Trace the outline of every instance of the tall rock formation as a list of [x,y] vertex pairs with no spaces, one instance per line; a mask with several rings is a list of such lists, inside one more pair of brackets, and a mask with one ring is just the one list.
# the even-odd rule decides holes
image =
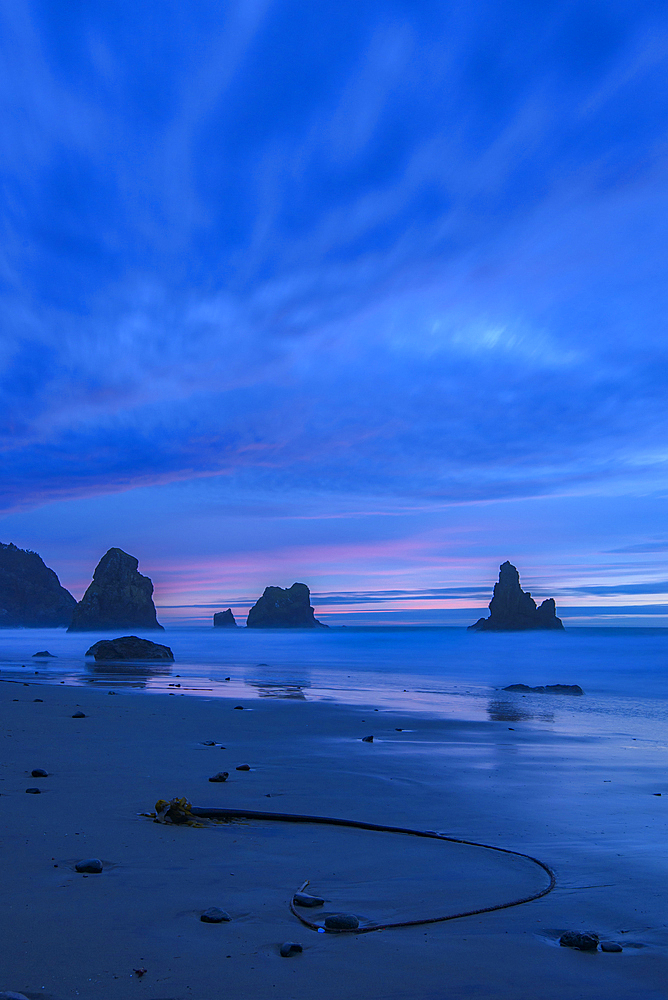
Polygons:
[[542,629],[563,630],[563,623],[556,615],[556,605],[553,599],[544,600],[541,605],[537,607],[529,592],[524,592],[521,588],[518,570],[507,560],[500,566],[499,579],[495,585],[492,599],[489,605],[490,617],[486,619],[481,618],[474,624],[469,626],[469,630],[486,631],[509,631]]
[[0,627],[56,627],[69,625],[76,602],[70,593],[62,587],[55,572],[46,566],[38,554],[32,551],[21,549],[11,543],[7,544],[0,543]]
[[214,627],[226,627],[237,628],[237,623],[230,608],[229,607],[226,611],[215,613],[213,617],[213,623]]
[[247,622],[247,628],[328,628],[328,626],[316,620],[314,616],[314,609],[310,605],[310,590],[304,583],[295,583],[288,589],[277,587],[267,587],[262,596],[249,611]]
[[163,629],[157,621],[155,606],[152,599],[153,587],[151,580],[138,572],[138,559],[117,548],[111,548],[102,558],[95,570],[92,582],[81,600],[76,606],[68,632],[131,629]]

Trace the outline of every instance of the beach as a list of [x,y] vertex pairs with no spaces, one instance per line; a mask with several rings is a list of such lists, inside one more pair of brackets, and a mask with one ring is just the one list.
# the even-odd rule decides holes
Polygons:
[[[665,882],[668,782],[665,775],[665,747],[632,732],[573,732],[512,708],[520,699],[501,699],[485,718],[447,718],[441,713],[288,697],[258,698],[183,696],[91,685],[46,684],[27,674],[0,682],[3,746],[0,792],[3,861],[1,989],[60,1000],[76,997],[162,1000],[238,998],[454,998],[649,1000],[667,997],[668,935],[665,924]],[[523,905],[447,922],[358,934],[318,934],[301,925],[287,907],[292,895],[309,878],[311,891],[324,895],[328,912],[354,912],[374,922],[412,919],[502,902],[539,889],[546,876],[525,861],[483,850],[395,835],[309,825],[248,821],[192,828],[163,826],[146,817],[158,799],[176,796],[203,805],[323,815],[434,831],[535,856],[555,870],[556,888],[547,896]],[[592,931],[623,946],[621,954],[585,953],[558,946],[559,936],[567,929]],[[77,860],[100,857],[105,871],[85,876],[74,871]],[[198,918],[211,905],[227,910],[230,922],[207,925]],[[286,940],[301,943],[304,952],[284,959],[278,950]],[[229,771],[226,783],[208,782],[219,771]],[[49,777],[31,778],[32,768],[45,768]]]

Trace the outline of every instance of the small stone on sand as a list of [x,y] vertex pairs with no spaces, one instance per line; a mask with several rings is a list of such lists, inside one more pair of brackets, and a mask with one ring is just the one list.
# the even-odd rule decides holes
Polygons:
[[243,764],[236,767],[236,770],[241,771],[249,771],[251,770],[250,765],[246,764]]
[[211,747],[216,745],[215,741],[209,740],[205,741],[202,741],[202,745]]
[[332,930],[353,930],[359,928],[359,920],[355,915],[342,913],[338,913],[326,917],[324,923],[326,928]]
[[238,705],[233,707],[235,708],[233,709],[238,710],[243,710],[244,706]]
[[33,794],[41,794],[41,790],[39,788],[35,787],[30,787],[26,789],[26,793]]
[[362,737],[362,742],[373,743],[374,739],[373,735],[370,735],[363,738]]
[[289,942],[284,942],[280,948],[280,955],[283,957],[290,957],[295,954],[302,953],[303,949],[299,943]]
[[31,775],[33,777],[47,777],[49,773],[45,770],[40,768],[36,768],[32,770]]
[[593,951],[597,950],[599,939],[598,934],[570,931],[563,933],[560,939],[560,945],[566,947],[574,948],[583,951]]
[[75,870],[80,873],[95,874],[103,872],[103,866],[102,861],[94,857],[89,859],[86,859],[79,862],[75,865]]
[[200,919],[202,922],[213,923],[229,922],[231,919],[230,915],[225,911],[217,907],[210,907],[201,914]]
[[229,773],[225,771],[226,772],[219,772],[215,775],[208,778],[209,782],[222,782],[226,781],[229,776]]
[[34,701],[34,702],[41,703],[43,702],[43,699],[39,698],[35,698]]
[[86,718],[85,713],[78,711],[72,715],[72,718],[77,719],[82,718]]
[[298,892],[293,895],[293,903],[295,906],[306,907],[310,908],[320,906],[324,904],[324,899],[307,893]]
[[600,946],[601,952],[614,953],[622,952],[623,950],[622,946],[615,942],[601,942]]

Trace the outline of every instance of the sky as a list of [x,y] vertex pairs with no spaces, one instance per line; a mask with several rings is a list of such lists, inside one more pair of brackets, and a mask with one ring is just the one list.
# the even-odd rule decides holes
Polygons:
[[668,624],[668,337],[668,8],[653,2],[359,0],[312,4],[290,0],[143,0],[15,0],[0,6],[0,127],[3,229],[0,256],[0,540],[37,550],[78,600],[102,554],[113,544],[133,553],[154,583],[162,621],[205,621],[221,606],[243,613],[267,585],[309,584],[321,618],[330,622],[468,624],[488,602],[500,562],[510,558],[535,597],[554,596],[568,624]]

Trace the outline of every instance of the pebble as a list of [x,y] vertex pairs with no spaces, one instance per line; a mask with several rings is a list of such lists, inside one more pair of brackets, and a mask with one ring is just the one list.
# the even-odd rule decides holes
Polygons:
[[622,946],[615,942],[601,942],[600,947],[602,952],[615,953],[622,952],[623,950]]
[[101,860],[94,858],[89,858],[76,863],[75,870],[80,873],[102,873],[103,867]]
[[284,942],[280,948],[280,955],[283,957],[290,957],[295,954],[302,953],[303,949],[301,944],[293,942]]
[[371,743],[375,740],[374,739],[373,735],[370,735],[363,738],[362,739],[363,742]]
[[202,745],[211,747],[216,745],[215,741],[209,740],[202,742]]
[[82,718],[86,718],[85,713],[78,711],[72,715],[72,718],[77,719]]
[[23,994],[11,991],[4,991],[0,993],[0,1000],[28,1000],[28,998]]
[[41,790],[39,788],[35,787],[30,787],[26,789],[26,793],[33,794],[41,794]]
[[238,705],[233,707],[235,708],[233,709],[238,710],[243,710],[244,706],[240,705]]
[[217,907],[211,907],[201,913],[200,919],[202,922],[213,923],[229,922],[231,919],[230,915],[225,911]]
[[326,929],[341,930],[353,930],[359,928],[359,920],[355,915],[342,913],[338,913],[326,917],[324,923]]
[[226,772],[219,772],[215,775],[208,778],[209,782],[222,782],[226,781],[229,776],[229,773],[225,771]]
[[35,698],[34,701],[35,702],[43,702],[43,699],[39,698]]
[[560,938],[560,946],[575,948],[584,951],[594,951],[598,949],[599,938],[597,934],[591,933],[584,933],[572,931],[566,931]]
[[312,908],[323,905],[325,901],[324,899],[310,894],[298,892],[293,897],[293,904],[296,906]]
[[36,768],[32,770],[31,775],[33,777],[47,777],[49,773],[45,770],[40,768]]
[[251,770],[250,765],[246,764],[243,764],[236,767],[236,770],[241,771],[249,771]]

